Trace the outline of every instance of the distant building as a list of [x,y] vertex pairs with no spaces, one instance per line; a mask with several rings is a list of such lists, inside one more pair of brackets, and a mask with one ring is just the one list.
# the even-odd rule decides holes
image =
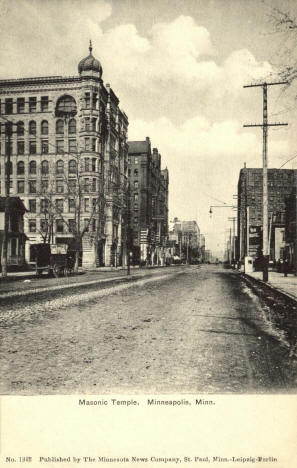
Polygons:
[[[19,197],[9,197],[9,217],[8,234],[7,257],[7,263],[8,267],[17,267],[25,265],[25,248],[26,236],[24,233],[24,215],[26,210],[23,203]],[[5,197],[0,197],[0,254],[2,251],[4,230],[5,226]],[[0,265],[1,263],[1,254],[0,256]]]
[[[237,258],[242,260],[246,256],[251,256],[255,258],[260,255],[262,248],[263,213],[262,202],[263,195],[262,178],[262,169],[254,168],[243,168],[240,172],[238,184],[238,225]],[[296,178],[296,170],[278,169],[268,169],[268,196],[269,230],[270,259],[275,260],[282,258],[285,247],[285,222],[286,198],[291,194]]]
[[133,254],[134,263],[145,262],[153,264],[163,264],[165,260],[165,249],[168,237],[168,201],[169,179],[168,168],[161,170],[161,156],[155,147],[152,152],[150,140],[148,137],[143,141],[132,141],[128,142],[128,175],[130,195],[130,229],[132,238],[131,247]]
[[205,261],[205,236],[202,234],[200,234],[200,252],[201,262],[204,263]]
[[[91,43],[88,56],[79,61],[77,76],[50,76],[0,80],[0,154],[1,182],[0,193],[4,194],[5,162],[9,141],[5,128],[6,121],[13,122],[13,133],[11,139],[11,166],[5,169],[10,171],[11,183],[10,193],[21,197],[29,211],[25,218],[25,231],[30,239],[26,245],[26,260],[31,261],[34,248],[32,244],[42,242],[44,233],[50,230],[52,243],[71,243],[76,225],[86,230],[82,243],[82,264],[117,265],[126,262],[126,240],[125,225],[127,178],[127,136],[128,118],[119,107],[119,100],[109,85],[103,83],[102,76],[103,71],[100,62],[93,56]],[[44,214],[50,198],[50,202],[55,208],[55,215],[48,219]],[[78,208],[78,190],[80,194],[80,204]]]
[[297,213],[297,170],[296,172],[295,186],[293,188],[292,192],[286,199],[286,204],[285,223],[286,221],[285,230],[285,234],[286,248],[285,255],[288,260],[290,265],[293,270],[297,273],[297,219],[296,221]]
[[170,222],[169,236],[169,240],[175,247],[175,255],[178,255],[183,262],[194,263],[201,261],[200,238],[200,230],[198,225],[195,220],[187,221],[182,221],[175,217],[174,220]]

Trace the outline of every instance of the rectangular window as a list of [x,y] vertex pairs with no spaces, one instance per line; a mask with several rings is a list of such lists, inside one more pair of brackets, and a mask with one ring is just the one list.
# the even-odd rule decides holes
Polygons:
[[64,152],[64,140],[57,140],[56,143],[56,150],[57,154],[63,154]]
[[92,200],[92,206],[93,212],[96,212],[97,210],[97,200],[98,199],[94,198]]
[[32,113],[36,112],[36,109],[37,101],[36,97],[29,97],[29,112]]
[[55,203],[57,212],[60,213],[62,213],[64,210],[64,200],[62,199],[56,199]]
[[69,191],[72,192],[76,190],[76,179],[69,179],[68,182]]
[[29,222],[29,232],[36,232],[36,220],[34,219],[30,219]]
[[17,183],[17,192],[20,193],[24,193],[24,180],[18,180]]
[[85,178],[84,181],[84,190],[85,192],[89,192],[90,190],[90,182],[89,178]]
[[72,153],[76,153],[77,149],[77,144],[75,139],[71,139],[70,141],[69,139],[69,152]]
[[90,138],[85,138],[85,149],[86,151],[90,151]]
[[90,93],[85,93],[85,104],[86,108],[89,108],[90,106]]
[[24,113],[25,111],[25,99],[23,98],[17,98],[17,113]]
[[75,233],[76,231],[76,224],[74,219],[70,219],[68,220],[68,224],[69,232],[71,233]]
[[32,154],[36,154],[36,141],[29,141],[29,153]]
[[63,179],[57,179],[56,182],[56,192],[59,193],[63,193],[64,191],[64,183]]
[[135,193],[134,196],[134,202],[137,202],[138,200],[138,193]]
[[136,156],[134,159],[134,164],[138,164],[138,159]]
[[5,101],[5,113],[8,114],[12,114],[13,112],[13,99],[11,98],[7,98]]
[[89,211],[89,198],[85,198],[84,201],[84,211],[87,211],[85,212]]
[[63,233],[64,231],[64,223],[62,219],[57,219],[56,222],[56,232],[59,233]]
[[97,185],[97,181],[96,178],[93,178],[92,181],[92,187],[91,191],[94,192],[96,192]]
[[49,151],[48,140],[41,140],[41,146],[42,154],[48,154]]
[[48,220],[40,220],[40,228],[41,232],[47,232],[48,230]]
[[36,193],[36,180],[30,180],[29,183],[29,193]]
[[49,101],[48,96],[42,96],[41,99],[41,112],[45,112],[48,111],[49,105]]
[[49,184],[48,179],[42,179],[41,182],[41,191],[44,192],[48,190]]
[[88,132],[90,131],[90,118],[86,117],[85,120],[85,131]]
[[134,188],[137,189],[138,187],[138,181],[134,181]]
[[85,232],[89,232],[89,219],[84,219],[84,224]]
[[93,93],[92,100],[92,105],[93,109],[96,109],[97,97],[97,93]]
[[17,151],[18,155],[24,155],[24,141],[18,141],[17,144]]
[[75,200],[73,199],[69,199],[68,202],[68,206],[69,212],[74,212],[75,210]]
[[96,232],[96,220],[94,217],[91,222],[91,230],[92,232]]
[[30,199],[29,202],[29,211],[32,213],[36,213],[36,199]]
[[92,151],[94,151],[95,153],[96,149],[96,140],[94,137],[92,140]]
[[42,213],[46,213],[48,211],[49,207],[49,200],[45,199],[41,199],[40,204],[40,212]]

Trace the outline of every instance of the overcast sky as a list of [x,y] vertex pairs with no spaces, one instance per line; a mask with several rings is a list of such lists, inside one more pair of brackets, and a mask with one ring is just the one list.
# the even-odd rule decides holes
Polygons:
[[[243,84],[275,79],[278,65],[291,58],[284,54],[285,47],[292,47],[287,33],[275,33],[271,18],[272,8],[276,7],[296,14],[296,2],[281,0],[114,0],[107,1],[95,0],[0,0],[0,23],[1,44],[0,78],[57,75],[76,75],[78,61],[88,54],[89,38],[93,43],[93,55],[102,63],[104,83],[109,82],[120,100],[120,105],[129,117],[129,140],[141,140],[149,135],[153,146],[158,148],[162,156],[163,167],[169,167],[170,185],[169,209],[171,218],[196,219],[201,229],[206,235],[208,248],[219,250],[223,248],[227,229],[231,224],[226,219],[237,214],[231,210],[217,208],[210,219],[209,206],[219,204],[216,199],[229,204],[235,203],[232,194],[236,194],[239,171],[245,162],[250,167],[261,167],[262,140],[261,129],[245,129],[241,126],[246,122],[260,123],[262,118],[262,88],[243,89]],[[296,86],[286,90],[276,86],[269,89],[269,120],[289,122],[289,127],[280,127],[269,131],[269,167],[279,167],[296,152]],[[284,167],[296,167],[297,158]]]

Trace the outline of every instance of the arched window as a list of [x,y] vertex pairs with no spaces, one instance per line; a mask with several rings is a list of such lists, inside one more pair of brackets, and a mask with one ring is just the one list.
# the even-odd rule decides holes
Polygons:
[[64,164],[63,160],[58,160],[56,163],[56,174],[63,174],[64,172]]
[[24,122],[21,121],[17,123],[17,136],[23,136],[24,134]]
[[62,119],[60,119],[56,121],[56,133],[59,134],[63,134],[64,132],[64,123]]
[[58,99],[56,106],[56,116],[60,117],[72,115],[73,117],[77,112],[76,102],[73,97],[68,95],[64,95]]
[[29,174],[36,174],[36,161],[30,161],[29,166]]
[[32,135],[36,135],[36,122],[34,121],[30,121],[29,124],[29,134]]
[[73,159],[69,161],[68,165],[68,169],[69,173],[73,174],[76,173],[77,166],[76,162],[77,161]]
[[25,166],[23,161],[19,161],[17,164],[17,174],[19,175],[23,175],[24,173]]
[[41,134],[44,135],[48,135],[48,121],[45,120],[41,122]]
[[76,133],[76,120],[74,119],[70,119],[68,129],[69,130],[69,134],[73,134]]
[[49,164],[47,160],[43,160],[41,164],[41,174],[43,175],[47,175],[49,172]]

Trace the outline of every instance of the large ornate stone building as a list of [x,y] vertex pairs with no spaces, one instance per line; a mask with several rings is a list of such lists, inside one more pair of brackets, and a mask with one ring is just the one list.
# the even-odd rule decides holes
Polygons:
[[[1,195],[5,194],[5,162],[10,146],[11,162],[10,167],[6,166],[6,171],[10,171],[10,193],[20,197],[29,211],[25,218],[25,232],[29,238],[26,244],[26,261],[32,260],[31,245],[46,240],[53,243],[69,243],[75,236],[80,244],[83,264],[116,265],[126,262],[126,225],[127,155],[128,151],[127,140],[128,117],[119,109],[119,100],[109,85],[104,85],[102,78],[102,65],[93,57],[90,43],[89,55],[78,63],[78,76],[54,76],[18,79],[0,80],[1,166]],[[5,129],[5,123],[12,122],[13,131],[10,139]]]
[[150,139],[148,137],[143,141],[132,141],[128,142],[129,149],[128,168],[128,176],[130,188],[130,221],[134,262],[147,262],[153,264],[164,264],[166,253],[166,245],[168,237],[168,199],[169,177],[168,168],[161,170],[161,156],[156,148],[151,149]]

